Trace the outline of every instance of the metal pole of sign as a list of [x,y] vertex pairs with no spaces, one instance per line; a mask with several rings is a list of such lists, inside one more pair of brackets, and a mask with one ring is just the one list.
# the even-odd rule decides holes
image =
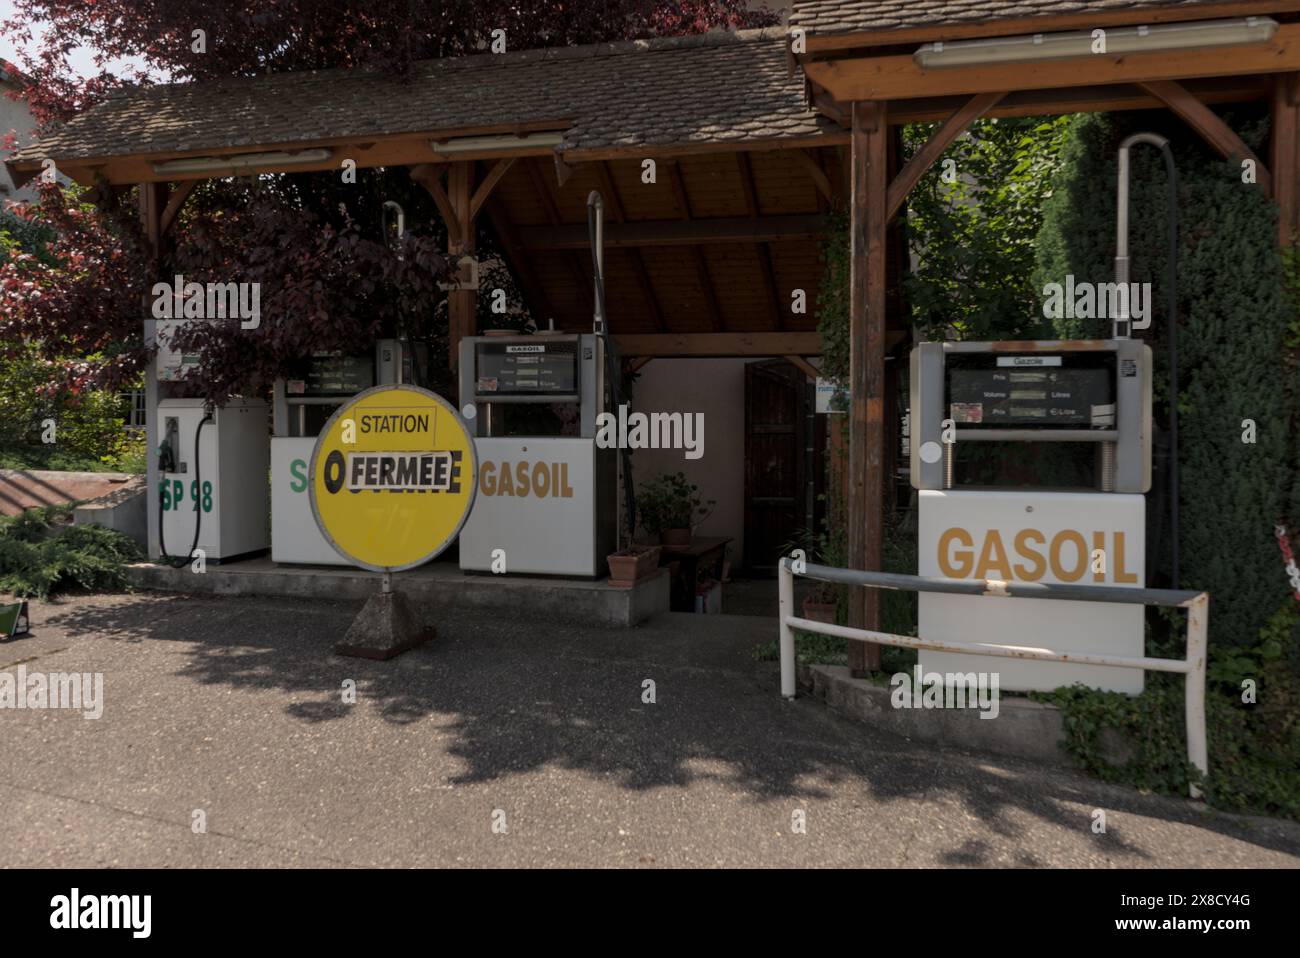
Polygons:
[[391,572],[386,571],[382,573],[381,590],[383,594],[390,594],[392,591],[392,583]]

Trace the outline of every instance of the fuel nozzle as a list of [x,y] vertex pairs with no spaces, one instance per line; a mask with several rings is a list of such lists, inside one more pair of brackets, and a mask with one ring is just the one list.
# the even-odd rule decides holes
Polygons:
[[160,472],[167,473],[175,471],[175,458],[173,449],[168,439],[164,437],[157,450]]

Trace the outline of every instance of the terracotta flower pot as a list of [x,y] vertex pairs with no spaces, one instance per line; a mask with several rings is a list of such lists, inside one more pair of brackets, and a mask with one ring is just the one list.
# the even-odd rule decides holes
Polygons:
[[831,624],[836,624],[837,602],[828,603],[815,601],[810,597],[802,601],[802,617],[813,621]]
[[660,549],[657,545],[652,547],[637,547],[614,553],[607,557],[610,571],[609,585],[619,587],[630,587],[638,581],[650,577],[658,569]]

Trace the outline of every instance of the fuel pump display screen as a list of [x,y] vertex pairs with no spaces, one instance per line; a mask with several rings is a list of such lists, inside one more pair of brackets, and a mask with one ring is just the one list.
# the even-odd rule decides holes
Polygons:
[[329,354],[313,355],[307,363],[300,379],[290,379],[286,381],[286,394],[314,397],[325,397],[336,396],[349,397],[375,386],[374,359],[370,355],[349,356]]
[[578,392],[576,343],[569,342],[512,343],[479,343],[476,348],[476,392],[481,395],[572,395]]
[[951,356],[948,361],[948,408],[955,425],[966,427],[1114,428],[1115,420],[1114,357],[1107,355],[993,355]]

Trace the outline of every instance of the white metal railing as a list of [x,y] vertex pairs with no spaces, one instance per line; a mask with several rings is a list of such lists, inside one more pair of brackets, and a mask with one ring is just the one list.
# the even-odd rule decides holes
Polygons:
[[[1209,594],[1202,592],[1099,586],[1087,586],[956,579],[851,570],[801,563],[797,573],[789,556],[779,562],[781,694],[791,700],[796,694],[794,630],[894,646],[937,651],[1181,673],[1185,675],[1185,707],[1188,759],[1203,775],[1209,773],[1205,724],[1205,692]],[[931,640],[814,621],[793,615],[794,576],[847,585],[907,591],[971,595],[998,598],[1050,599],[1179,607],[1189,610],[1185,659],[1117,656],[1090,652],[1058,651],[997,644]],[[1190,786],[1191,798],[1202,797],[1195,784]]]

